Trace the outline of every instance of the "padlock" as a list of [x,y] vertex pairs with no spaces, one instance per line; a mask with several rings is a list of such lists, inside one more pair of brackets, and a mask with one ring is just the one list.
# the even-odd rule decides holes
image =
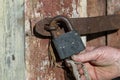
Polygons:
[[[60,59],[64,59],[68,58],[74,54],[76,54],[80,52],[85,49],[85,47],[81,39],[80,35],[77,31],[73,29],[72,25],[68,19],[69,18],[67,18],[63,16],[58,16],[54,18],[53,17],[52,21],[51,21],[49,26],[53,29],[55,29],[50,31],[53,37],[53,38],[52,40],[57,51],[60,58]],[[59,25],[63,26],[61,27],[64,28],[65,31],[66,32],[58,36],[56,36],[56,33],[54,33],[57,28],[58,30]],[[65,24],[63,24],[59,23],[61,22]],[[66,30],[67,28],[67,32]],[[56,28],[53,28],[54,27]]]

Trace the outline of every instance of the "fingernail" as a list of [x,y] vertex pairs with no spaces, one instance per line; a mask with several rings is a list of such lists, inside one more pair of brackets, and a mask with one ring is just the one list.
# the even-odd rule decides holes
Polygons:
[[76,60],[77,56],[75,55],[73,55],[72,58],[74,60]]

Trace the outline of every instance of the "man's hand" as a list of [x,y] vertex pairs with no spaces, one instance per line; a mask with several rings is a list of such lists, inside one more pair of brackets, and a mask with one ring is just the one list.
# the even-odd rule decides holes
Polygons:
[[[111,48],[113,47],[108,47],[104,46],[106,47],[102,47],[96,48],[90,47],[88,48],[84,51],[83,52],[73,56],[72,55],[72,59],[78,62],[83,62],[87,68],[88,70],[88,72],[92,80],[110,80],[112,79],[120,76],[120,51],[119,49]],[[81,68],[79,71],[82,76],[81,75],[82,80],[85,80],[85,77]]]

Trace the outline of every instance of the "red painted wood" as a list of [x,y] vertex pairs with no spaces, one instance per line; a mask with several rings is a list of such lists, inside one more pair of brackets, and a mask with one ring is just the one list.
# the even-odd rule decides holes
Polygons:
[[[87,5],[87,13],[89,17],[100,16],[102,16],[106,14],[106,1],[104,0],[88,0]],[[106,40],[105,33],[101,33],[99,34],[92,34],[87,36],[87,42],[88,40],[87,45],[88,46],[97,46],[106,45]]]

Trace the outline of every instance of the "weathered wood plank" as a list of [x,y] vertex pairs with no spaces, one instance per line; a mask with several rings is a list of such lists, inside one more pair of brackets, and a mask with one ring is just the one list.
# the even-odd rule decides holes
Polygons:
[[25,64],[24,55],[24,14],[23,16],[24,10],[24,0],[0,0],[0,27],[1,25],[0,30],[0,80],[25,80],[25,66],[24,62]]
[[[108,46],[117,47],[115,48],[120,48],[120,30],[117,31],[117,32],[110,34],[107,35],[107,42]],[[120,12],[120,0],[107,0],[107,13],[108,15],[118,13]],[[113,79],[116,80],[120,80],[120,78],[115,78],[117,79]]]
[[48,49],[48,41],[47,39],[43,39],[39,37],[38,39],[36,36],[32,36],[33,28],[35,24],[36,23],[40,20],[41,20],[47,17],[53,17],[57,15],[64,15],[66,16],[75,18],[75,17],[79,18],[77,17],[87,16],[86,7],[87,6],[86,3],[87,0],[26,0],[26,10],[25,14],[26,20],[25,18],[26,24],[26,54],[27,72],[27,79],[30,80],[65,80],[64,70],[60,68],[50,68],[49,66]]
[[[107,43],[108,45],[113,47],[120,48],[120,30],[118,30],[118,31],[112,34],[107,35]],[[108,0],[107,3],[107,14],[109,15],[117,13],[119,13],[120,15],[119,11],[120,13],[120,0]]]
[[[89,17],[100,16],[106,15],[106,0],[87,0],[87,12]],[[105,33],[101,33],[99,34],[92,34],[87,36],[87,42],[88,40],[87,45],[88,46],[97,46],[106,45],[106,40]]]

